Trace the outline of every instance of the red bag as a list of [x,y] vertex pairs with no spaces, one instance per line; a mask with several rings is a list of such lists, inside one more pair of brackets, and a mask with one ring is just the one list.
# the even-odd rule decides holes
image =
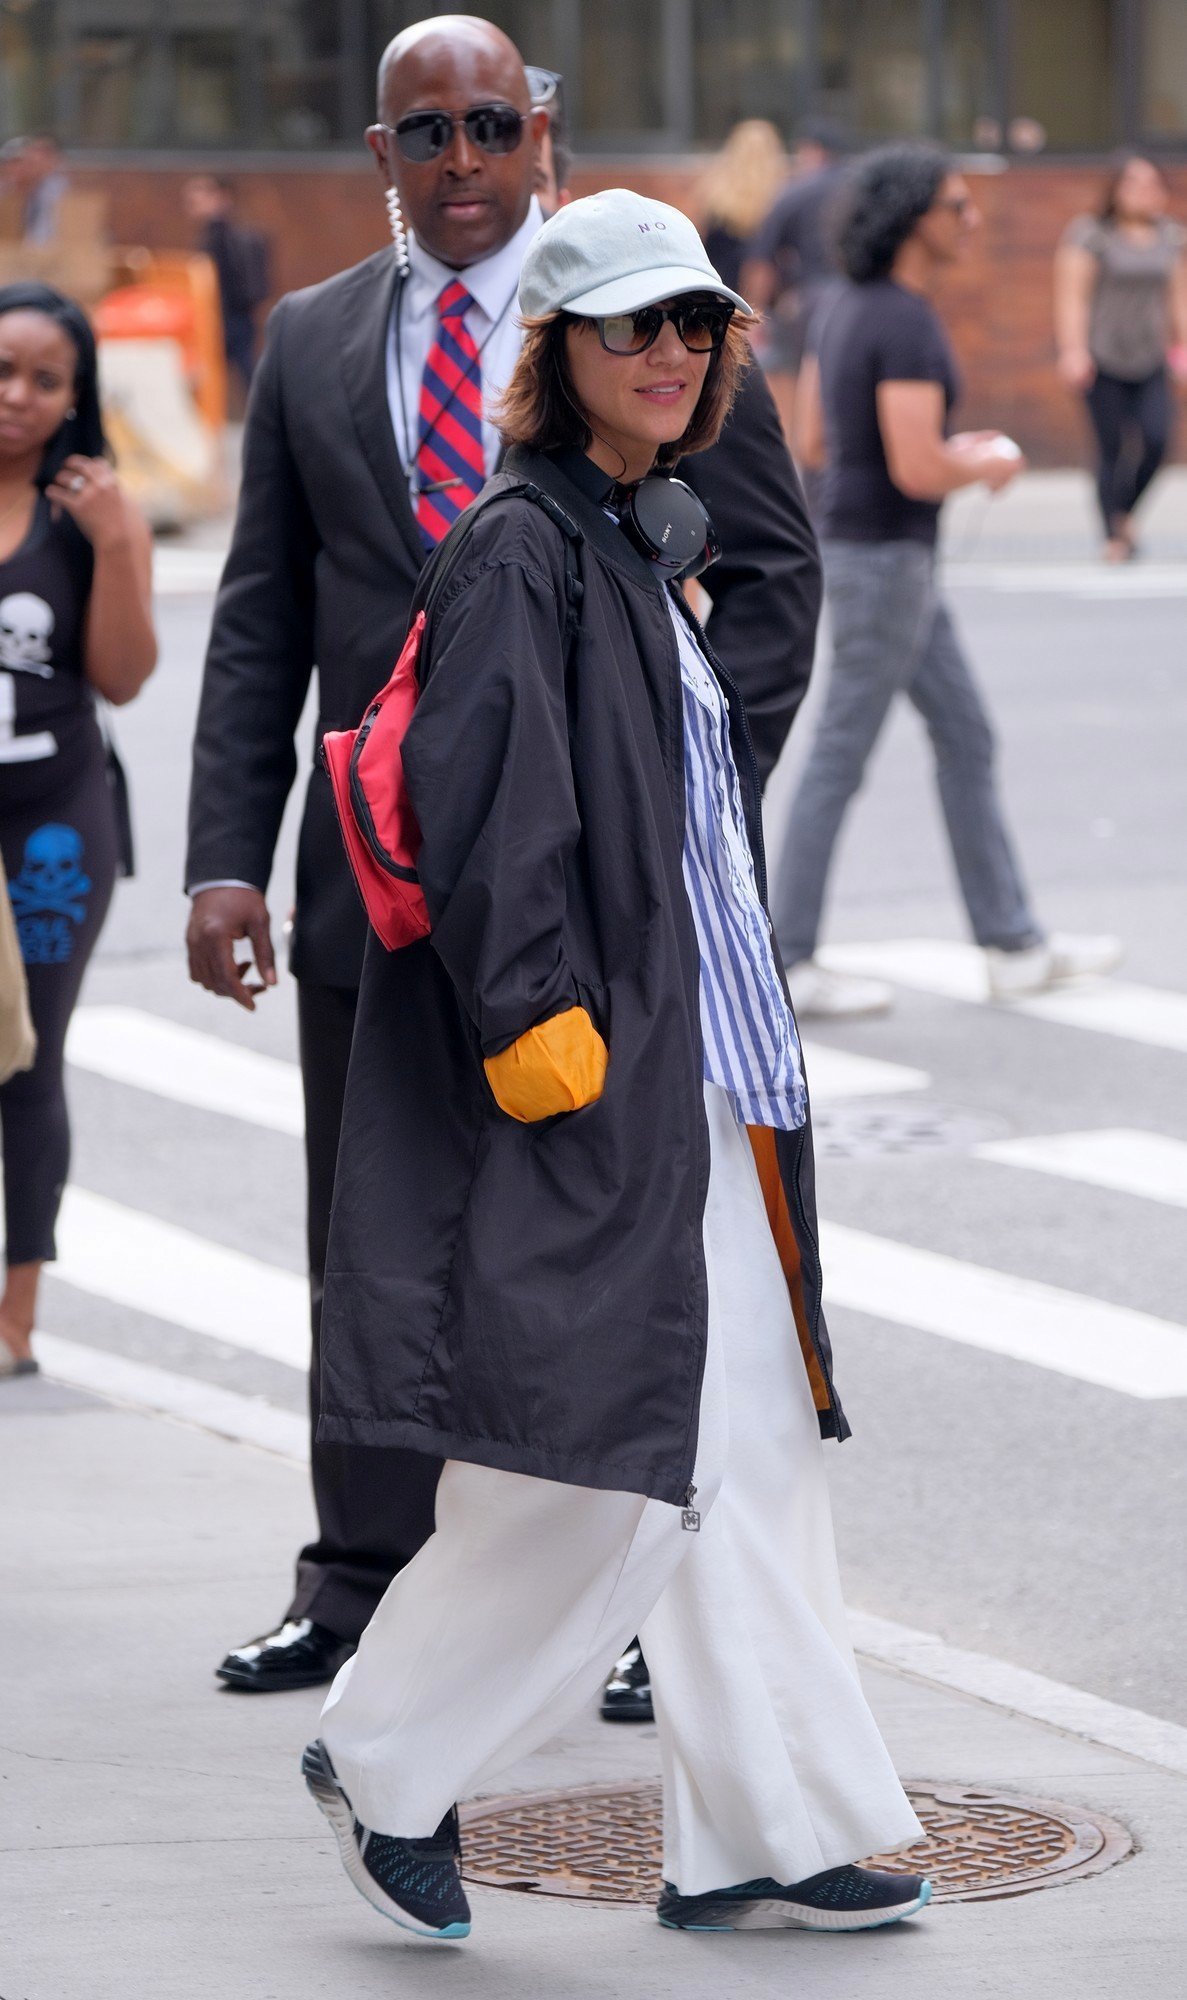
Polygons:
[[415,867],[422,838],[405,787],[401,744],[411,721],[419,691],[417,665],[427,614],[422,609],[414,620],[388,683],[368,708],[358,729],[325,733],[321,753],[333,790],[335,805],[349,861],[370,922],[385,947],[393,952],[429,934],[430,919]]
[[575,641],[582,591],[574,554],[582,533],[561,507],[533,483],[513,480],[491,487],[458,518],[424,571],[413,602],[421,600],[388,683],[371,702],[358,729],[326,732],[321,745],[321,760],[328,774],[348,859],[370,923],[387,950],[396,951],[428,935],[432,925],[416,869],[422,836],[407,793],[402,756],[402,743],[413,716],[420,689],[420,662],[427,622],[457,554],[479,512],[500,498],[520,495],[539,505],[565,536],[566,611],[564,637],[567,674]]

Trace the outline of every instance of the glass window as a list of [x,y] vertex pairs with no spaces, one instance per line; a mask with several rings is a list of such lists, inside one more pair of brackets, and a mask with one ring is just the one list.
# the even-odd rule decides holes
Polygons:
[[691,11],[694,92],[693,129],[697,142],[718,145],[741,118],[766,117],[789,137],[806,93],[803,67],[805,59],[804,6],[801,0],[693,0]]
[[152,146],[167,132],[167,79],[162,68],[160,41],[153,34],[156,10],[153,0],[105,0],[101,6],[72,10],[70,60],[74,129],[69,136],[77,144],[97,147]]
[[659,137],[665,122],[662,94],[662,39],[658,19],[658,0],[643,6],[639,0],[581,0],[580,78],[574,118],[584,136],[600,146],[627,138],[636,142]]
[[233,29],[207,31],[181,31],[172,38],[175,102],[174,129],[178,142],[197,145],[234,144],[240,138],[238,108],[238,84],[241,56],[241,39]]
[[[1013,143],[1028,151],[1039,150],[1042,143],[1054,150],[1095,150],[1116,143],[1118,135],[1116,84],[1120,64],[1114,40],[1114,0],[1012,0],[1010,15],[1010,117]],[[1029,129],[1033,121],[1042,131]]]
[[24,6],[0,5],[0,133],[7,136],[54,127],[52,44],[53,26],[51,0],[29,0]]
[[338,5],[321,0],[272,0],[254,10],[253,65],[258,76],[256,143],[283,148],[316,150],[359,135],[342,132],[341,34]]
[[939,137],[947,144],[962,149],[1000,146],[1001,140],[1000,113],[994,55],[993,13],[983,0],[945,0],[938,89]]
[[922,0],[820,0],[819,51],[819,88],[816,108],[843,122],[857,137],[872,138],[922,134],[927,125],[927,62]]
[[[512,39],[526,62],[551,67],[562,67],[563,58],[558,39],[557,8],[553,0],[492,0],[476,10],[485,19],[491,20]],[[422,4],[419,15],[412,12],[411,19],[421,18],[426,10]]]
[[1146,0],[1141,65],[1141,93],[1140,122],[1142,130],[1153,136],[1180,137],[1187,129],[1187,9],[1182,0]]

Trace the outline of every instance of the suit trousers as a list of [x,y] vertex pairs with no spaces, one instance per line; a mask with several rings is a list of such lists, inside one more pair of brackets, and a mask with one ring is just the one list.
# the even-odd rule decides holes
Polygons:
[[320,1407],[320,1329],[322,1293],[335,1169],[357,998],[354,989],[318,985],[304,980],[298,982],[299,1044],[306,1113],[307,1237],[311,1290],[312,1351],[310,1377],[311,1473],[318,1528],[316,1540],[301,1550],[297,1563],[295,1594],[287,1617],[314,1619],[344,1640],[356,1641],[392,1580],[433,1532],[435,1491],[441,1463],[419,1452],[317,1443],[316,1432]]
[[443,1467],[434,1537],[393,1582],[353,1658],[337,1676],[322,1714],[322,1735],[357,1816],[367,1828],[407,1838],[430,1834],[452,1802],[483,1792],[593,1699],[614,1657],[638,1630],[653,1674],[663,1769],[665,1876],[686,1894],[766,1876],[787,1883],[921,1837],[859,1685],[841,1598],[819,1426],[750,1146],[724,1092],[706,1085],[712,1160],[704,1233],[709,1281],[709,1333],[696,1462],[698,1532],[684,1527],[682,1509],[631,1493],[594,1491],[451,1460]]

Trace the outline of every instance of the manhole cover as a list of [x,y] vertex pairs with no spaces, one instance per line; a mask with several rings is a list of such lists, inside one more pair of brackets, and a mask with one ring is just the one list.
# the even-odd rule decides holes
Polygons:
[[1006,1132],[1004,1122],[931,1104],[864,1103],[859,1101],[828,1106],[812,1113],[816,1155],[827,1158],[868,1158],[936,1151],[967,1151]]
[[[660,1887],[661,1799],[659,1784],[644,1782],[609,1788],[597,1786],[481,1802],[463,1810],[464,1874],[471,1883],[526,1892],[620,1903],[653,1903]],[[899,1854],[872,1858],[874,1865],[904,1872],[927,1872],[939,1900],[974,1900],[1010,1896],[1104,1870],[1132,1852],[1132,1839],[1119,1823],[1073,1806],[970,1787],[909,1782],[905,1787],[925,1830],[925,1840]]]

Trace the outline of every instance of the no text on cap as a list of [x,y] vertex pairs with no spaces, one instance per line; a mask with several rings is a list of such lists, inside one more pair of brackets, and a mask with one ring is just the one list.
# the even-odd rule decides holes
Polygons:
[[629,312],[688,292],[712,292],[748,315],[752,312],[746,301],[723,282],[709,259],[694,224],[679,209],[625,189],[611,189],[577,200],[558,210],[537,233],[525,256],[519,287],[519,308],[526,317],[543,316],[564,310],[580,316],[599,317]]

